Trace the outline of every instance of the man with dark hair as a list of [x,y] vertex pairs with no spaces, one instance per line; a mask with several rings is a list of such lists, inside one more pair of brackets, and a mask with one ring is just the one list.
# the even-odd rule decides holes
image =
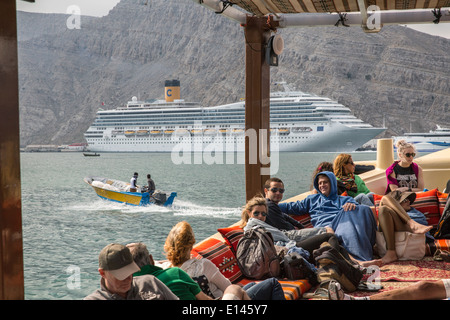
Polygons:
[[284,185],[281,179],[274,177],[269,179],[265,182],[264,187],[265,196],[268,208],[268,214],[265,222],[281,230],[286,230],[303,229],[304,227],[300,222],[294,219],[288,215],[282,212],[278,205],[278,203],[282,200],[284,191]]

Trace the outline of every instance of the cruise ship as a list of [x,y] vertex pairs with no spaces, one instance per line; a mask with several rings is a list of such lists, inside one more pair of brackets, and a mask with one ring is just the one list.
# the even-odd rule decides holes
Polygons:
[[277,86],[284,89],[270,94],[270,134],[245,131],[245,101],[212,107],[203,107],[198,103],[186,102],[180,98],[180,80],[166,80],[165,85],[165,100],[140,101],[135,97],[125,105],[112,110],[99,110],[94,121],[85,134],[89,151],[98,152],[177,152],[184,151],[201,152],[207,150],[217,152],[243,152],[245,148],[245,136],[252,140],[257,133],[261,139],[270,137],[270,151],[291,152],[352,152],[385,130],[385,128],[377,128],[355,117],[349,108],[327,98],[292,90],[286,82],[278,82]]
[[450,128],[442,127],[436,124],[436,129],[428,132],[420,133],[406,133],[402,136],[398,136],[394,138],[394,146],[397,141],[402,139],[414,145],[414,146],[418,152],[433,152],[448,148],[450,148]]

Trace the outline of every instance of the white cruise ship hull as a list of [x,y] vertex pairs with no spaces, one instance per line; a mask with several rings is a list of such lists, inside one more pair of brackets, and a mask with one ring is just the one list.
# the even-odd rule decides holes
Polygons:
[[[257,136],[263,140],[269,135],[265,132],[244,131],[245,118],[245,102],[239,102],[221,106],[207,107],[177,99],[147,102],[140,102],[134,97],[126,106],[111,110],[98,110],[96,119],[85,134],[89,151],[96,152],[169,152],[182,154],[188,152],[204,152],[217,153],[244,152],[246,136],[250,141],[250,147],[258,145]],[[285,91],[272,93],[270,103],[270,144],[271,152],[353,152],[385,130],[385,128],[375,128],[352,115],[350,109],[328,98],[308,94],[288,89]],[[175,87],[166,87],[166,92],[179,91],[179,81]]]
[[[173,134],[169,135],[162,134],[157,137],[142,137],[136,136],[124,138],[123,136],[119,137],[114,137],[108,136],[108,132],[104,132],[104,143],[93,145],[89,144],[89,150],[93,152],[202,152],[244,152],[245,148],[245,133],[236,134],[232,133],[211,135],[207,135],[203,134],[186,136]],[[319,132],[313,131],[304,133],[300,132],[296,133],[283,134],[271,133],[271,142],[270,147],[272,152],[352,152],[364,145],[365,143],[384,131],[384,128],[351,128],[338,123],[335,123],[328,126]],[[310,125],[314,131],[318,128]]]

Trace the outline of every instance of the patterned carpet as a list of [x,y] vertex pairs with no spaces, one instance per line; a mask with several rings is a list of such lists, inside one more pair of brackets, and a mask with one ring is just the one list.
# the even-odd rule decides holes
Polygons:
[[[379,277],[372,275],[366,276],[366,280],[370,282],[375,281],[382,285],[383,289],[377,292],[388,291],[408,286],[415,282],[422,280],[431,280],[431,281],[450,278],[450,263],[435,261],[430,257],[426,257],[422,260],[418,261],[399,261],[380,267]],[[352,295],[359,296],[365,296],[375,294],[376,292],[361,291],[351,292]]]
[[380,272],[381,282],[390,281],[409,281],[432,280],[437,280],[446,278],[450,278],[450,263],[439,261],[435,261],[430,257],[425,257],[424,259],[417,261],[399,261],[380,267]]

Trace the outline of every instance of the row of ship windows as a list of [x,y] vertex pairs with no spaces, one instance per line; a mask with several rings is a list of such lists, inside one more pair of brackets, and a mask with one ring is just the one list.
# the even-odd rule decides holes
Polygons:
[[[131,122],[125,122],[123,121],[119,122],[97,121],[94,122],[93,126],[133,126],[137,125],[141,126],[148,125],[177,125],[172,121],[150,121],[139,120]],[[225,123],[232,124],[243,124],[245,121],[231,121],[219,120],[215,121],[211,120],[192,120],[187,123],[189,125],[195,125],[196,121],[203,124],[221,124]],[[295,122],[309,122],[324,121],[324,118],[312,118],[308,119],[304,118],[289,119],[283,118],[281,119],[274,119],[272,120]],[[181,120],[177,123],[186,123],[187,120]]]
[[[148,144],[149,141],[141,139],[136,140],[124,139],[117,139],[114,141],[103,142],[102,143],[103,139],[93,139],[88,143],[93,144],[129,144],[133,143],[138,144]],[[177,143],[181,141],[191,140],[191,138],[180,138],[179,140],[175,139],[174,140],[170,139],[152,139],[151,142],[154,143]],[[314,137],[278,137],[278,139],[288,142],[292,142],[305,139],[310,139]],[[210,141],[216,141],[212,137],[210,138],[194,138],[194,141],[198,140],[207,142]],[[228,138],[225,140],[244,140],[244,137],[233,137],[232,138]]]
[[[151,119],[177,120],[200,120],[204,121],[210,119],[214,120],[227,119],[231,119],[244,120],[244,114],[241,115],[224,115],[211,117],[205,116],[202,117],[198,116],[187,115],[182,117],[173,117],[165,115],[163,116],[154,116],[156,115],[148,116],[140,116],[142,117],[134,116],[110,117],[97,117],[96,122],[104,121],[115,121],[118,119],[122,121],[137,121],[145,119],[153,120]],[[314,117],[323,117],[323,112],[313,112],[309,114],[294,112],[289,113],[277,114],[270,114],[271,118],[280,118],[303,117],[307,118]],[[342,113],[342,115],[348,116],[348,113]],[[330,111],[326,113],[331,113]]]
[[[132,144],[128,143],[126,143],[120,142],[122,143],[117,142],[113,143],[111,142],[107,143],[97,142],[89,142],[89,145],[131,145],[148,145],[148,143],[141,142],[137,142]],[[177,144],[181,142],[179,141],[168,141],[162,142],[159,141],[151,143],[154,144]],[[284,143],[296,143],[299,141],[295,141],[289,140],[291,141],[284,141]],[[203,141],[206,143],[209,141]]]

